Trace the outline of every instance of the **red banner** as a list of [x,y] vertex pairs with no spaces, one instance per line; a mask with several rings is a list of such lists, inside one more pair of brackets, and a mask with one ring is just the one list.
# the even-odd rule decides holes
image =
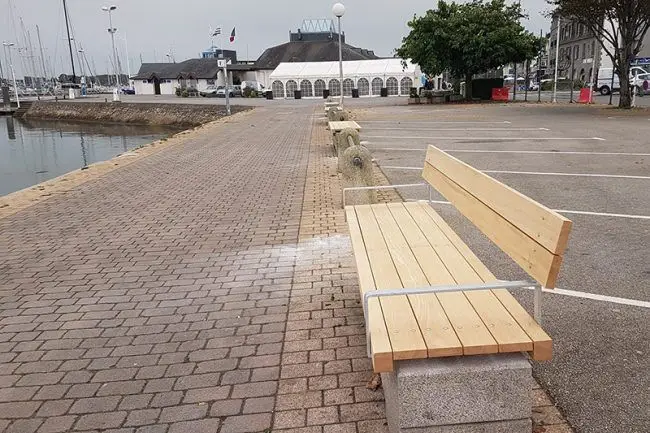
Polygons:
[[495,101],[508,101],[509,99],[509,88],[505,87],[501,88],[493,88],[492,91],[492,100]]

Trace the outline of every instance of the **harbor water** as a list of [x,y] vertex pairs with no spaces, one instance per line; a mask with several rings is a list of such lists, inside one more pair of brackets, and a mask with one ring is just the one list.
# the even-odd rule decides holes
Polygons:
[[93,163],[110,159],[122,153],[175,133],[179,130],[161,127],[108,124],[54,122],[50,121],[18,120],[11,117],[0,117],[0,196],[23,189]]

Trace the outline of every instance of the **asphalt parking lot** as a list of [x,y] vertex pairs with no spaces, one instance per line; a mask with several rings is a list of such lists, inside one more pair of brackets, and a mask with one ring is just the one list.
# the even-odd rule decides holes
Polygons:
[[[554,361],[534,364],[534,373],[577,432],[647,432],[650,425],[650,260],[650,116],[647,111],[625,112],[595,107],[510,104],[506,105],[473,105],[452,107],[422,106],[370,106],[357,109],[355,115],[362,128],[361,137],[392,184],[422,183],[421,173],[427,145],[434,145],[570,218],[574,224],[558,287],[562,293],[544,295],[544,326],[554,339]],[[499,278],[513,280],[527,277],[522,271],[436,193],[433,205]],[[404,199],[427,199],[426,189],[416,188],[401,190]],[[532,311],[532,295],[526,291],[515,295]]]

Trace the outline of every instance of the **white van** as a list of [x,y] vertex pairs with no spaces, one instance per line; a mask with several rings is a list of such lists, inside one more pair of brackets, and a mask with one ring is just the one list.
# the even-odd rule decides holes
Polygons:
[[[615,92],[620,90],[620,81],[618,75],[614,74],[613,88],[612,85],[612,80],[613,68],[600,68],[598,72],[597,90],[603,95],[608,95],[613,91]],[[633,66],[630,70],[630,76],[631,84],[640,89],[643,89],[643,82],[648,79],[648,72],[640,66]]]

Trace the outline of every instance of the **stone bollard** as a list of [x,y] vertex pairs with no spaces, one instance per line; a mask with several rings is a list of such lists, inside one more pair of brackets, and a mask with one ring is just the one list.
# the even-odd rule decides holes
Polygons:
[[[372,159],[370,152],[365,146],[355,145],[347,148],[339,159],[339,166],[342,172],[343,188],[358,187],[374,186]],[[372,204],[377,202],[376,191],[372,190],[355,190],[346,193],[346,205]]]
[[354,146],[360,146],[360,139],[359,132],[355,129],[350,128],[346,128],[339,133],[334,136],[334,144],[335,152],[338,158],[338,171],[341,172],[342,171],[342,167],[341,163],[343,159],[343,154],[349,147]]
[[338,107],[333,107],[328,110],[327,115],[329,121],[338,121],[340,116],[339,114],[340,110],[340,108]]

